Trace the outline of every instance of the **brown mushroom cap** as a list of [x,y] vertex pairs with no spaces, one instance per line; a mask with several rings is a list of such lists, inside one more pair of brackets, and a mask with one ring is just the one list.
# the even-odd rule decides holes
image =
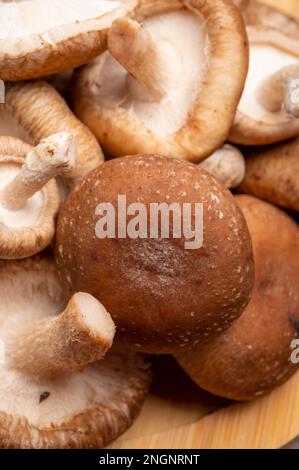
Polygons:
[[102,0],[97,2],[90,0],[81,1],[65,0],[63,3],[51,0],[45,1],[33,0],[29,2],[14,0],[5,0],[0,2],[0,79],[12,81],[32,79],[59,72],[85,64],[102,52],[105,48],[108,28],[115,19],[124,15],[136,5],[136,0],[112,1]]
[[[25,258],[41,251],[50,244],[54,236],[55,230],[55,221],[60,204],[60,200],[58,188],[54,179],[52,179],[35,195],[23,210],[16,211],[12,214],[2,207],[0,197],[0,258],[10,259]],[[34,148],[18,139],[11,137],[0,137],[0,187],[3,188],[3,185],[20,171],[28,153]]]
[[0,135],[12,135],[21,138],[32,145],[36,145],[41,140],[59,132],[70,132],[76,139],[78,150],[76,165],[72,172],[67,176],[67,180],[73,182],[98,166],[104,159],[101,149],[95,138],[86,126],[79,121],[73,114],[63,99],[52,86],[43,81],[6,84],[5,104],[0,105]]
[[296,211],[299,211],[299,139],[288,142],[284,142],[263,150],[259,149],[251,152],[250,151],[246,161],[246,173],[245,178],[238,189],[240,192],[253,195],[282,207]]
[[[71,293],[80,290],[93,295],[104,303],[117,325],[119,338],[139,350],[156,353],[176,351],[191,346],[227,328],[248,302],[253,282],[253,263],[250,237],[243,217],[231,194],[210,175],[193,164],[175,159],[158,156],[138,155],[108,161],[92,172],[78,184],[70,194],[61,210],[58,221],[56,245],[56,261],[62,282]],[[150,226],[151,203],[178,204],[180,209],[184,203],[190,203],[193,216],[195,203],[203,203],[204,246],[197,249],[187,249],[185,244],[189,236],[173,237],[174,225],[170,218],[170,237],[151,237],[149,231],[138,238],[118,237],[117,232],[114,238],[98,238],[94,232],[99,218],[95,212],[99,203],[110,203],[117,209],[118,195],[126,195],[127,207],[132,203],[141,202],[146,208],[146,225]]]
[[234,124],[231,130],[228,140],[234,143],[248,145],[261,145],[270,144],[288,139],[299,135],[299,126],[298,111],[294,113],[290,112],[290,103],[294,82],[298,90],[299,74],[299,25],[298,21],[271,7],[255,0],[247,0],[238,2],[245,21],[249,39],[250,53],[249,70],[244,89],[237,111]]
[[299,298],[298,294],[299,276],[299,229],[295,222],[284,213],[273,206],[250,196],[241,195],[236,198],[244,214],[252,238],[256,271],[256,276],[252,299],[242,314],[227,331],[203,346],[177,356],[179,362],[185,370],[199,386],[217,395],[236,400],[250,400],[267,393],[287,380],[298,368],[291,360],[291,341],[299,336]]
[[162,0],[158,2],[153,0],[141,0],[132,15],[136,21],[125,19],[114,22],[109,32],[108,42],[109,52],[104,53],[77,74],[74,96],[74,107],[77,114],[90,128],[108,153],[114,156],[142,153],[146,154],[155,153],[196,162],[203,160],[224,143],[231,127],[243,87],[248,67],[248,45],[243,23],[237,10],[229,0]]
[[[103,447],[126,430],[138,413],[146,394],[150,379],[149,364],[141,355],[112,349],[103,360],[84,366],[92,359],[85,353],[89,342],[93,349],[92,355],[101,357],[102,351],[96,336],[105,328],[110,328],[111,320],[97,301],[86,294],[76,294],[76,305],[70,303],[64,313],[58,316],[65,306],[65,299],[51,260],[47,258],[34,257],[23,261],[11,262],[0,261],[0,279],[1,289],[0,312],[1,325],[0,334],[5,346],[5,363],[0,365],[0,447],[5,448],[72,448]],[[45,359],[53,361],[53,352],[60,353],[65,359],[65,352],[72,349],[74,353],[67,359],[83,363],[79,371],[72,368],[68,371],[58,370],[50,375],[43,370]],[[79,323],[75,323],[76,308],[84,308],[78,317]],[[113,338],[113,332],[106,333],[106,338]],[[28,328],[32,331],[28,337]],[[78,335],[74,329],[78,327]]]

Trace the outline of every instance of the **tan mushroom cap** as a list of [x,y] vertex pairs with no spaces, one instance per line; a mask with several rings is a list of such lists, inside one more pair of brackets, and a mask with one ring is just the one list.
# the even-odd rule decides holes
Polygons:
[[66,302],[51,259],[36,257],[16,262],[0,261],[0,282],[1,286],[0,317],[1,321],[0,336],[5,351],[4,362],[0,364],[0,447],[5,448],[101,448],[124,432],[139,412],[150,382],[149,364],[141,355],[112,349],[103,360],[99,361],[112,344],[114,333],[114,324],[104,307],[89,294],[76,293],[65,308]]
[[291,138],[299,135],[299,93],[299,22],[285,15],[281,12],[259,2],[253,1],[240,1],[240,7],[246,24],[250,47],[249,71],[234,123],[228,139],[233,143],[249,145],[261,145],[270,144]]
[[284,382],[298,369],[298,365],[291,363],[292,341],[299,337],[299,298],[298,294],[299,276],[299,226],[283,212],[267,203],[253,197],[241,195],[236,198],[244,214],[252,237],[256,271],[256,276],[252,299],[242,314],[228,330],[205,345],[176,357],[185,370],[198,385],[211,393],[235,400],[251,400],[267,393]]
[[204,169],[212,175],[226,187],[230,189],[235,188],[241,184],[245,176],[246,168],[245,158],[238,148],[229,144],[225,144],[217,150],[205,160],[199,164],[199,167]]
[[66,176],[68,182],[73,183],[103,162],[104,158],[100,147],[96,139],[87,127],[75,117],[63,99],[53,87],[44,81],[36,81],[13,84],[6,84],[5,104],[0,105],[0,135],[10,135],[20,138],[32,145],[36,145],[43,139],[48,137],[53,134],[61,132],[69,132],[75,137],[77,144],[78,151],[76,164],[71,173]]
[[299,138],[291,141],[281,143],[264,150],[259,149],[248,153],[246,163],[246,174],[242,183],[238,189],[240,192],[253,195],[282,207],[299,212]]
[[105,150],[114,157],[138,153],[166,155],[195,162],[203,160],[224,143],[231,127],[243,87],[248,67],[248,45],[243,23],[237,8],[228,0],[162,0],[158,2],[153,0],[141,0],[131,16],[135,21],[123,18],[114,22],[108,34],[108,51],[77,73],[74,94],[74,107],[77,114],[95,134]]
[[[23,175],[28,179],[32,173],[24,166],[27,156],[34,151],[33,147],[13,137],[0,137],[0,258],[13,259],[28,257],[41,251],[51,243],[55,232],[55,222],[60,204],[60,200],[58,188],[54,178],[49,181],[41,188],[38,181],[36,190],[26,195],[26,191],[31,185],[27,187],[27,183],[17,185],[21,182],[16,179],[18,175]],[[11,200],[18,202],[16,207],[11,206]],[[15,183],[11,190],[10,186],[11,181]]]
[[108,28],[115,19],[124,15],[136,5],[136,0],[111,1],[107,0],[96,1],[92,0],[66,0],[62,2],[57,0],[35,0],[27,1],[1,0],[0,5],[0,79],[12,81],[36,78],[66,70],[86,63],[95,57],[105,49]]
[[[66,289],[71,293],[82,290],[93,295],[104,303],[116,323],[120,341],[139,351],[154,353],[168,353],[188,348],[229,327],[242,311],[250,298],[254,275],[251,242],[245,221],[230,192],[205,171],[190,163],[176,159],[150,155],[136,155],[110,160],[84,178],[70,193],[59,214],[56,241],[56,261],[59,275]],[[102,219],[96,209],[100,203],[111,204],[117,216],[119,210],[127,225],[123,235],[118,232],[118,222],[113,236],[97,236],[97,223]],[[179,234],[172,213],[183,216],[185,203],[192,218],[192,235],[188,229],[188,223]],[[141,204],[141,222],[137,234],[129,232],[128,224],[137,224],[131,211],[136,203]],[[155,206],[157,210],[158,223],[165,229],[164,235],[159,228],[155,235]],[[118,195],[125,196],[129,214],[118,201]],[[203,204],[203,223],[199,215],[196,204]],[[202,227],[204,234],[202,247],[199,238]],[[168,226],[170,234],[165,233]]]

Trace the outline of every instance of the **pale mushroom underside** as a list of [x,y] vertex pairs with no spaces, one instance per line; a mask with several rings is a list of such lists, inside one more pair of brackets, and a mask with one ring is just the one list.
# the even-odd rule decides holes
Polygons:
[[0,307],[0,338],[3,346],[4,360],[0,365],[0,447],[7,447],[101,447],[124,431],[129,426],[139,410],[149,385],[150,375],[147,361],[139,354],[121,352],[115,349],[108,353],[105,359],[85,367],[83,371],[65,373],[52,378],[33,376],[10,366],[10,358],[5,358],[5,345],[8,338],[31,325],[33,321],[54,316],[61,312],[66,304],[62,289],[56,277],[52,262],[46,258],[37,257],[28,260],[11,263],[0,261],[1,302]]
[[114,19],[124,15],[135,6],[136,0],[120,1],[105,0],[101,1],[93,0],[65,0],[64,2],[47,0],[41,2],[37,0],[18,1],[0,2],[0,63],[1,67],[0,78],[7,80],[18,80],[38,77],[57,72],[81,65],[103,51],[104,47],[106,31]]
[[74,91],[74,108],[80,119],[88,125],[108,153],[114,156],[120,156],[139,153],[154,153],[176,157],[198,163],[223,144],[231,127],[246,75],[248,62],[248,46],[244,26],[237,10],[232,4],[221,0],[201,2],[185,0],[155,2],[151,0],[143,0],[131,15],[132,20],[114,22],[108,34],[108,50],[80,71],[76,76]]

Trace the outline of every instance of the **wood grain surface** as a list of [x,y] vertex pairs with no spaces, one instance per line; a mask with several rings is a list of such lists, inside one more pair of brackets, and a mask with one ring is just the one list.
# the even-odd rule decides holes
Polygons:
[[[299,373],[286,383],[267,396],[250,403],[232,403],[210,395],[196,387],[181,370],[172,358],[166,357],[160,357],[155,360],[155,379],[152,390],[139,416],[133,426],[110,447],[113,448],[126,449],[143,448],[147,449],[176,448],[184,449],[237,448],[280,448],[299,434]],[[264,3],[270,4],[299,18],[299,0],[264,0]]]

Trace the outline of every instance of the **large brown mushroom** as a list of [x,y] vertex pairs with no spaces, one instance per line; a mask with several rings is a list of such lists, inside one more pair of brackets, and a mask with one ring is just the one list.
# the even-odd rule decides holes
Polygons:
[[299,337],[299,297],[298,293],[299,277],[299,229],[297,224],[281,210],[254,197],[241,195],[236,198],[244,214],[252,238],[256,271],[256,276],[252,299],[242,314],[227,331],[210,341],[206,345],[197,347],[191,351],[176,356],[185,370],[198,385],[211,393],[235,400],[251,400],[267,393],[284,382],[298,370],[298,364],[292,363],[291,358],[293,340]]
[[231,142],[248,145],[263,145],[278,142],[299,135],[299,22],[272,8],[254,0],[245,0],[238,2],[244,17],[250,45],[250,54],[249,71],[234,123],[229,138]]
[[54,88],[44,81],[37,81],[12,84],[6,84],[5,103],[0,106],[0,135],[9,136],[15,136],[32,145],[36,145],[43,139],[48,137],[53,134],[61,132],[69,132],[76,138],[78,153],[75,167],[67,176],[67,182],[73,183],[103,162],[104,158],[100,147],[95,138],[86,126],[79,121],[73,114],[65,102]]
[[124,15],[135,6],[137,0],[122,0],[118,1],[104,0],[97,1],[93,0],[66,0],[62,1],[49,0],[45,1],[33,0],[29,1],[7,0],[0,0],[0,79],[10,81],[31,79],[62,71],[85,64],[105,49],[107,31],[113,20]]
[[75,166],[76,152],[76,146],[73,136],[67,132],[53,135],[42,141],[34,148],[18,139],[11,137],[0,137],[0,258],[13,259],[28,257],[41,251],[50,244],[54,236],[56,218],[60,204],[60,199],[57,184],[53,178],[59,175],[64,175],[71,172]]
[[[253,266],[251,242],[244,219],[230,192],[205,171],[190,163],[161,156],[138,155],[111,160],[89,174],[71,192],[59,214],[56,242],[56,261],[60,277],[66,289],[71,293],[81,290],[90,293],[103,302],[118,326],[119,339],[138,350],[157,353],[178,351],[187,348],[221,332],[235,320],[248,303],[253,283]],[[97,229],[101,225],[106,228],[102,235]],[[201,237],[203,228],[203,245]]]
[[37,257],[15,262],[0,261],[0,284],[1,288],[0,311],[0,337],[6,354],[0,365],[0,448],[72,448],[103,447],[126,430],[138,413],[147,391],[150,379],[149,364],[141,355],[113,349],[102,359],[112,343],[114,335],[114,324],[109,314],[97,300],[85,293],[76,293],[67,304],[50,258]]
[[76,113],[91,129],[107,152],[113,156],[143,153],[155,153],[198,162],[207,157],[224,143],[232,124],[243,87],[248,67],[248,45],[243,23],[236,7],[228,0],[176,0],[140,0],[131,18],[124,18],[114,21],[108,35],[108,50],[78,73],[75,86],[74,105]]

